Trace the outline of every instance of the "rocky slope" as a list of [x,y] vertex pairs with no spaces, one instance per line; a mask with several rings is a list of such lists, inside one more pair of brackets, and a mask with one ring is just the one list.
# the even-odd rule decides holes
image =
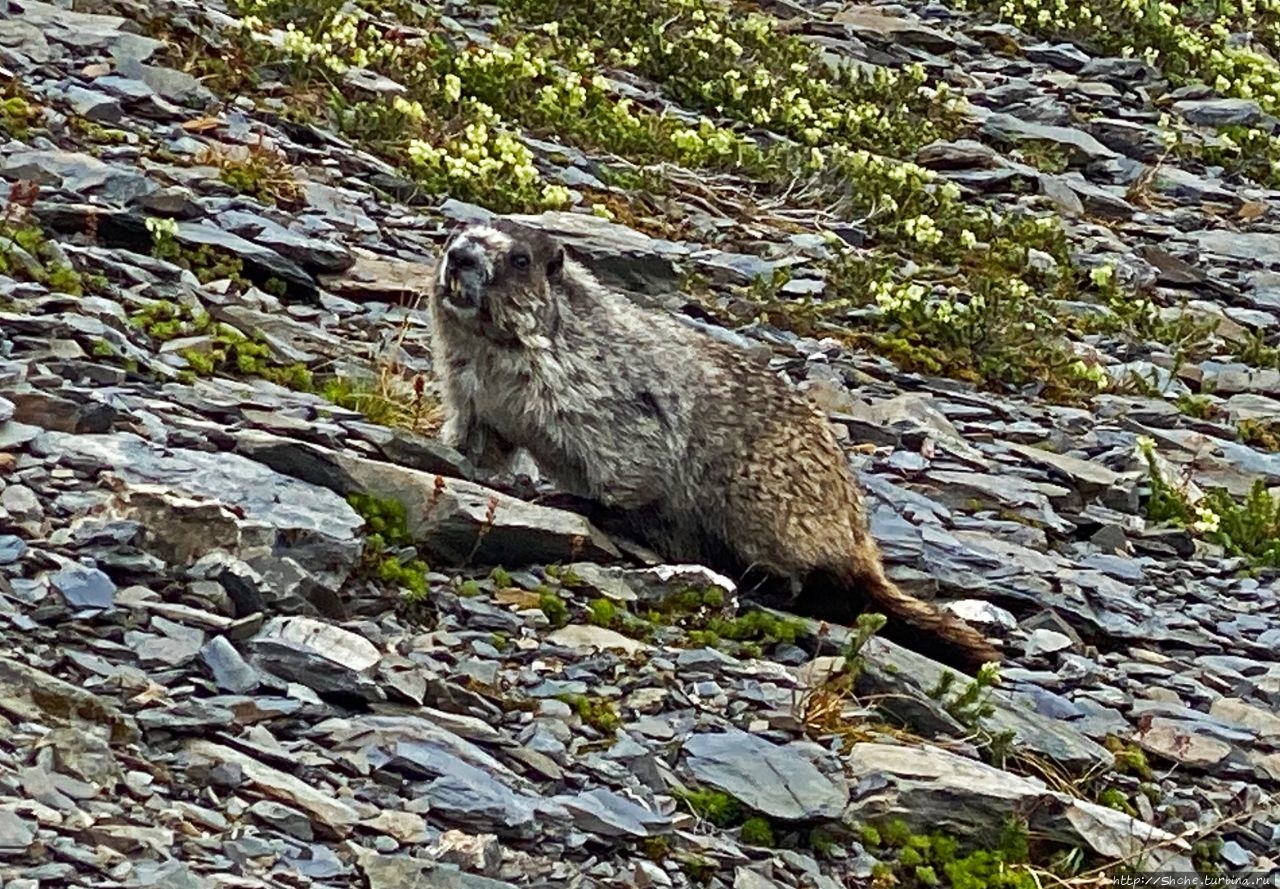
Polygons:
[[[735,107],[701,108],[676,69],[713,64],[696,49],[661,70],[615,53],[595,78],[567,77],[538,117],[515,81],[507,109],[496,73],[513,54],[460,63],[457,49],[569,33],[581,22],[539,27],[536,6],[76,3],[0,0],[0,627],[0,886],[41,887],[797,886],[1091,883],[1125,869],[1280,871],[1280,521],[1266,491],[1280,483],[1279,194],[1230,160],[1231,127],[1280,132],[1262,103],[1171,83],[1159,67],[928,2],[886,6],[774,3],[758,69],[785,81],[802,46],[845,68],[921,66],[930,88],[884,86],[883,120],[817,123],[824,174],[741,146],[785,141],[787,112],[719,130]],[[766,355],[831,409],[874,501],[873,527],[900,582],[977,622],[1009,653],[995,690],[885,641],[746,608],[728,581],[697,566],[660,566],[530,491],[494,491],[437,441],[423,287],[449,225],[495,209],[534,212],[609,282]],[[403,128],[483,87],[513,128],[483,151],[401,138]],[[406,91],[424,35],[441,34],[432,90]],[[701,3],[679,2],[666,20],[723,47]],[[1047,216],[1063,239],[1002,225],[1022,210]],[[624,33],[622,7],[603,5],[592,27]],[[786,101],[846,100],[809,81]],[[357,102],[319,109],[317,83]],[[526,81],[546,76],[545,55],[522,61]],[[622,99],[655,114],[634,132]],[[368,116],[371,95],[401,117]],[[968,103],[938,99],[940,81]]]

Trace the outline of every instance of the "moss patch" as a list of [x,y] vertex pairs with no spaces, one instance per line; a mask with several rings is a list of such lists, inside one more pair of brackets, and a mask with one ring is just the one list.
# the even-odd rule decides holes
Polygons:
[[604,699],[585,695],[565,694],[557,697],[570,705],[583,723],[590,726],[606,736],[613,736],[622,723],[612,703]]
[[[43,285],[53,292],[80,297],[85,291],[85,280],[77,270],[63,258],[38,225],[16,221],[16,202],[23,199],[23,188],[20,182],[11,187],[15,193],[10,198],[13,202],[0,222],[0,273],[21,281],[29,281]],[[35,197],[32,189],[31,200]]]
[[1026,866],[1031,861],[1025,828],[1011,822],[1005,825],[994,849],[964,848],[956,838],[940,832],[915,834],[905,822],[893,820],[878,825],[876,829],[863,831],[863,842],[873,854],[881,859],[874,876],[873,884],[912,887],[948,886],[954,889],[1038,889],[1037,879]]
[[428,593],[427,564],[416,556],[413,539],[408,529],[405,508],[399,501],[364,493],[350,493],[346,500],[365,521],[367,533],[362,554],[360,573],[367,578],[404,591],[407,598],[418,600],[424,599]]
[[250,337],[231,325],[215,321],[210,313],[202,307],[158,299],[130,315],[129,321],[159,343],[194,337],[195,342],[177,353],[187,363],[190,376],[211,376],[217,374],[265,379],[283,386],[303,391],[312,391],[314,384],[311,372],[302,363],[284,363],[277,360],[270,346],[258,335]]

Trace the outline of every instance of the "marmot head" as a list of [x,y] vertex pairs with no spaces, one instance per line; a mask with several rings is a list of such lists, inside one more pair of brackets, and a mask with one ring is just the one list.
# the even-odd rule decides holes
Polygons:
[[497,341],[520,340],[548,329],[549,314],[555,311],[554,287],[564,270],[565,254],[563,246],[546,232],[507,219],[497,219],[488,223],[467,225],[456,231],[445,244],[436,279],[436,301],[450,322]]

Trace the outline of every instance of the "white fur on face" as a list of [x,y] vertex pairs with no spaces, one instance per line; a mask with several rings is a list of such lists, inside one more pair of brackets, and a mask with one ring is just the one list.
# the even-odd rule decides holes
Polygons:
[[493,258],[505,254],[510,248],[513,242],[512,238],[505,233],[485,225],[477,225],[461,230],[445,248],[445,254],[439,265],[438,284],[444,287],[449,261],[449,253],[455,250],[472,252],[476,257],[478,269],[484,281],[491,281],[494,273]]

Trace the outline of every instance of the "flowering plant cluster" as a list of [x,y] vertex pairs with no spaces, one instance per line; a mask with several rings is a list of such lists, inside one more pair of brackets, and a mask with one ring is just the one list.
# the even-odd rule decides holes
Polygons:
[[[1080,330],[1056,307],[1061,300],[1101,302],[1112,315],[1107,335],[1155,330],[1151,303],[1123,299],[1107,271],[1080,269],[1056,219],[996,213],[908,158],[929,141],[957,136],[963,101],[943,84],[929,85],[922,65],[889,68],[827,61],[813,45],[786,32],[772,16],[701,0],[499,0],[500,20],[488,37],[462,36],[409,0],[303,0],[312,14],[298,15],[295,0],[234,0],[243,32],[258,51],[286,64],[303,89],[328,90],[347,132],[395,163],[430,192],[483,204],[498,211],[562,208],[579,201],[599,216],[629,219],[627,196],[558,179],[555,162],[541,159],[528,137],[626,161],[615,179],[607,162],[597,168],[605,183],[667,164],[730,175],[762,199],[784,194],[790,204],[831,213],[866,228],[869,245],[857,254],[836,250],[828,292],[818,299],[771,296],[760,303],[761,319],[798,329],[814,326],[870,344],[904,366],[1001,387],[1040,384],[1042,394],[1074,400],[1108,386],[1110,379],[1096,359],[1080,355],[1063,333]],[[1032,0],[1000,11],[1032,27],[1097,27],[1097,15],[1055,0]],[[383,76],[400,88],[357,93],[346,82],[362,70]],[[651,195],[669,187],[657,176],[641,180]],[[636,77],[658,86],[656,95],[633,87]]]
[[[1203,82],[1225,97],[1256,100],[1263,111],[1275,115],[1280,109],[1280,0],[1216,0],[1212,3],[1177,3],[1166,0],[1090,0],[1084,3],[1061,0],[957,0],[958,7],[988,11],[1032,34],[1051,39],[1069,38],[1082,41],[1123,57],[1142,58],[1178,85]],[[1208,161],[1238,168],[1266,184],[1280,184],[1280,138],[1256,126],[1226,126],[1205,144],[1187,140],[1178,144],[1183,153],[1198,152]]]
[[1223,489],[1202,490],[1188,479],[1174,480],[1169,477],[1173,471],[1172,465],[1158,454],[1154,440],[1147,436],[1138,436],[1133,454],[1147,466],[1150,492],[1146,514],[1153,521],[1178,525],[1209,542],[1222,547],[1228,555],[1242,557],[1255,567],[1280,568],[1280,499],[1269,491],[1263,479],[1257,479],[1246,496],[1239,501]]

